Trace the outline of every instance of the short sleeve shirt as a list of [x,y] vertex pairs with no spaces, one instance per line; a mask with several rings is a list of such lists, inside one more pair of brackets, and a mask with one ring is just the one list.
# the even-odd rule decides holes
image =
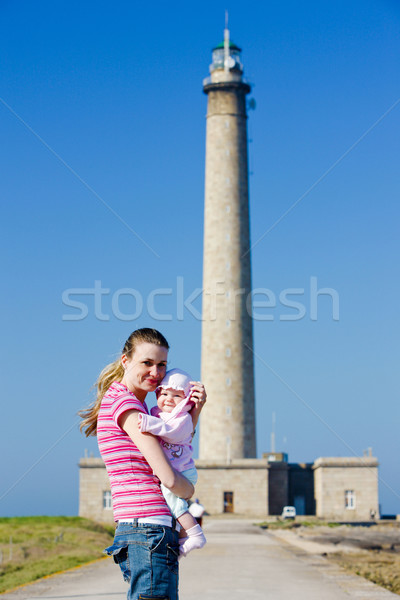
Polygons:
[[115,521],[126,519],[171,514],[161,492],[160,483],[142,454],[126,432],[119,425],[120,418],[126,411],[135,410],[148,414],[148,410],[146,404],[139,401],[131,391],[124,385],[118,382],[114,382],[107,391],[102,400],[97,423],[97,434],[99,450],[105,464],[110,481]]

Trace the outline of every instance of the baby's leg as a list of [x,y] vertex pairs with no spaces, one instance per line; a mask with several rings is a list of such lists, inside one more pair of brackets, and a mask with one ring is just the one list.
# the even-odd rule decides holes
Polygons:
[[[163,494],[172,513],[183,529],[180,534],[180,556],[186,556],[191,550],[203,547],[206,542],[206,539],[201,528],[193,516],[188,511],[188,506],[186,501],[176,496],[167,488],[161,484],[161,487]],[[192,469],[182,473],[186,476],[190,475],[191,470],[197,476],[195,469]],[[196,482],[196,477],[187,477],[193,484]]]
[[181,526],[184,531],[184,535],[186,536],[186,535],[185,531],[190,528],[191,528],[197,524],[197,522],[195,518],[187,511],[182,514],[177,520]]
[[202,530],[193,516],[189,512],[185,512],[177,519],[182,528],[180,535],[180,554],[185,556],[192,550],[201,548],[206,544],[206,539]]

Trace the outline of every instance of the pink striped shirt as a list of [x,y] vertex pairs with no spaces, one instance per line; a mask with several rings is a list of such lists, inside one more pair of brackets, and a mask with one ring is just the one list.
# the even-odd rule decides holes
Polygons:
[[97,423],[97,434],[99,450],[104,461],[110,481],[115,521],[131,518],[164,515],[171,514],[161,491],[159,479],[154,475],[151,468],[137,447],[128,435],[119,425],[119,420],[123,413],[130,410],[137,410],[148,415],[148,409],[145,403],[140,402],[126,386],[118,382],[114,382],[107,391],[102,400]]

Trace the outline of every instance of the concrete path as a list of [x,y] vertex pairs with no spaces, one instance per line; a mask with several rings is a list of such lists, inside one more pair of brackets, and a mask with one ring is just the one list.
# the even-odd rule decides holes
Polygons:
[[[210,520],[204,525],[208,541],[206,547],[181,561],[180,576],[180,600],[299,600],[348,600],[352,598],[362,598],[366,600],[388,600],[397,596],[359,577],[348,574],[339,568],[329,563],[322,556],[309,554],[284,542],[253,526],[250,521],[233,519],[229,520]],[[0,596],[0,600],[123,600],[126,596],[126,586],[118,569],[109,558],[40,581]]]

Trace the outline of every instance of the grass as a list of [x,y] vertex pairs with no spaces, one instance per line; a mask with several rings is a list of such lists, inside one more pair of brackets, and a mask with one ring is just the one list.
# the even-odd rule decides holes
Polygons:
[[78,517],[54,517],[40,516],[38,517],[24,517],[0,518],[0,593],[18,586],[65,569],[71,568],[102,557],[104,548],[112,543],[114,532],[114,527],[106,525],[101,525],[90,520]]
[[314,527],[327,526],[331,528],[338,527],[343,524],[336,522],[331,522],[319,520],[305,521],[297,521],[293,519],[281,519],[283,520],[266,521],[257,524],[263,529],[295,529],[301,527]]
[[364,551],[357,553],[344,553],[330,554],[328,558],[342,567],[351,572],[361,576],[383,587],[396,594],[400,594],[400,557],[398,553],[387,551]]

